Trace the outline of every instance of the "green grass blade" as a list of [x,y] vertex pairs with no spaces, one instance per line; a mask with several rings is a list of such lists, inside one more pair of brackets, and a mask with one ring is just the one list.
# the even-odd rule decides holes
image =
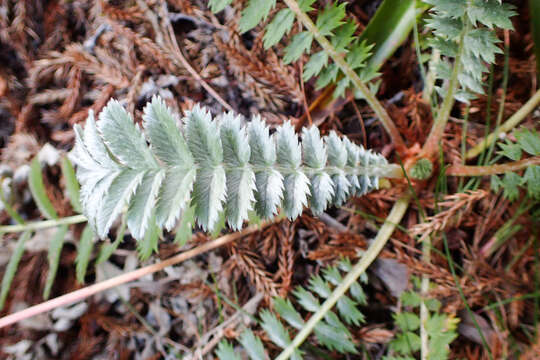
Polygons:
[[91,257],[94,244],[94,235],[92,230],[90,226],[86,225],[81,236],[77,253],[76,261],[76,273],[77,281],[82,284],[84,281],[88,265]]
[[82,213],[82,208],[80,202],[80,192],[78,180],[76,178],[75,172],[73,166],[71,162],[67,157],[63,157],[61,163],[62,174],[63,174],[65,180],[66,190],[71,204],[74,210],[78,213]]
[[59,265],[60,261],[60,257],[64,242],[65,236],[68,230],[68,226],[64,225],[59,227],[52,239],[49,248],[48,255],[49,269],[43,294],[44,300],[49,298],[52,287]]
[[29,187],[32,194],[34,200],[37,206],[44,216],[50,219],[57,218],[58,216],[56,211],[46,193],[42,175],[41,168],[39,161],[36,156],[31,163],[31,167],[29,177]]
[[24,247],[26,242],[30,237],[31,231],[26,231],[22,233],[17,242],[16,247],[11,257],[7,266],[2,280],[0,292],[0,310],[3,309],[9,290],[19,264],[21,258],[24,252]]
[[371,51],[373,55],[369,58],[367,66],[371,67],[376,70],[380,68],[383,64],[407,38],[414,25],[415,17],[415,0],[384,0],[379,7],[375,14],[359,37],[359,42],[366,40],[368,44],[375,44],[374,48]]

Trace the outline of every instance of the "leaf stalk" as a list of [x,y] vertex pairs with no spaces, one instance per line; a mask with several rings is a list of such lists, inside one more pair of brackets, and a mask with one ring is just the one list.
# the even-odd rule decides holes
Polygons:
[[355,86],[362,94],[377,116],[383,126],[390,136],[397,149],[406,149],[405,143],[393,121],[383,106],[370,90],[367,85],[363,82],[355,71],[350,67],[341,54],[339,54],[326,37],[321,34],[316,26],[307,14],[302,11],[295,0],[283,0],[287,5],[296,15],[299,20],[312,34],[315,39],[323,49],[343,72],[352,81]]
[[314,329],[317,324],[326,314],[348,290],[351,285],[365,272],[368,267],[376,258],[385,245],[407,210],[411,196],[407,191],[401,198],[397,200],[392,209],[385,222],[378,232],[376,237],[362,257],[358,262],[345,277],[340,285],[335,288],[333,292],[321,306],[317,312],[313,315],[293,340],[281,353],[275,360],[286,360],[291,356],[296,348],[298,348]]

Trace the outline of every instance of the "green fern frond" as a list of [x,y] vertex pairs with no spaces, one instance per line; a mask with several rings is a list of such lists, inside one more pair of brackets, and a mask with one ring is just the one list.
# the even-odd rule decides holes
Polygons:
[[127,207],[127,226],[136,240],[144,239],[150,228],[153,234],[147,243],[138,245],[146,256],[156,245],[154,228],[171,230],[191,205],[194,209],[196,221],[204,230],[213,231],[223,211],[230,228],[239,229],[253,208],[261,218],[273,217],[280,206],[288,219],[299,217],[305,205],[311,207],[314,213],[319,214],[332,204],[341,204],[352,195],[361,195],[377,187],[380,176],[397,176],[398,167],[387,163],[385,158],[337,136],[334,132],[322,138],[317,128],[302,129],[301,141],[288,121],[270,135],[268,127],[256,116],[245,126],[241,118],[229,112],[214,119],[207,110],[197,106],[187,113],[180,125],[161,99],[154,97],[144,110],[143,123],[144,133],[134,122],[118,101],[111,100],[100,114],[98,122],[91,113],[83,130],[79,125],[75,126],[76,144],[70,156],[77,166],[77,176],[81,184],[81,201],[84,213],[98,236],[104,239],[116,217]]
[[[348,296],[344,296],[337,305],[339,315],[331,311],[326,314],[324,319],[315,328],[314,332],[319,344],[332,351],[353,354],[357,352],[352,336],[348,326],[357,326],[364,322],[364,316],[358,308],[358,303],[354,301]],[[263,309],[260,313],[260,325],[270,340],[281,349],[287,347],[291,341],[290,332],[299,331],[306,325],[299,310],[298,311],[290,300],[276,297],[273,302],[273,308],[277,314],[272,313],[267,309]],[[299,286],[293,293],[299,306],[311,314],[319,309],[320,303],[319,299],[324,300],[336,285],[334,281],[341,277],[340,271],[350,267],[350,262],[343,260],[336,266],[328,267],[322,270],[324,277],[319,275],[312,276],[309,281],[309,289]],[[269,358],[261,340],[249,329],[241,334],[239,341],[251,359],[263,360]],[[229,343],[222,341],[216,352],[219,359],[224,360],[233,359],[231,351],[232,347]],[[292,356],[293,359],[302,359],[303,351],[296,349]],[[284,323],[288,324],[292,329],[288,330]],[[361,288],[358,282],[354,284]]]
[[[375,71],[366,68],[366,63],[373,45],[368,44],[364,41],[360,42],[355,34],[357,27],[353,20],[346,20],[346,2],[330,2],[317,13],[315,25],[319,34],[328,38],[337,53],[342,54],[351,68],[357,71],[363,81],[369,81],[378,75]],[[329,63],[329,54],[322,50],[311,56],[304,68],[303,77],[306,82],[313,77],[319,76],[316,85],[318,89],[340,80],[334,93],[336,97],[343,95],[346,89],[351,88],[351,82],[334,63]],[[277,44],[284,36],[290,32],[295,22],[295,13],[288,8],[278,11],[266,26],[262,44],[267,49]],[[271,10],[275,7],[276,1],[249,0],[247,6],[243,11],[240,22],[240,31],[245,32],[256,26],[267,18]],[[315,34],[307,30],[295,34],[285,48],[284,63],[287,64],[296,61],[304,54],[310,54]],[[211,0],[208,5],[213,12],[220,12],[230,1]],[[308,13],[314,10],[311,6],[315,1],[311,0],[298,1],[298,8],[304,13]]]
[[[483,76],[488,70],[487,64],[495,63],[495,55],[503,52],[496,44],[500,42],[495,33],[495,27],[503,29],[512,29],[511,17],[517,14],[512,5],[504,4],[497,0],[423,0],[432,6],[431,16],[427,21],[427,25],[432,31],[434,36],[430,41],[430,46],[444,56],[435,67],[435,73],[438,79],[445,81],[451,79],[452,67],[459,66],[458,77],[460,88],[454,95],[457,101],[467,102],[475,98],[475,94],[484,94]],[[437,91],[443,98],[446,94],[446,89],[437,86]],[[455,57],[455,64],[450,63]]]

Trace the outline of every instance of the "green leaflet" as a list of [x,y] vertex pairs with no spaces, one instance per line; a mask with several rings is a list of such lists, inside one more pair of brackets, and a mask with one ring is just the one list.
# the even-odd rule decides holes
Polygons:
[[[540,165],[531,165],[526,168],[525,173],[521,176],[514,172],[506,172],[502,177],[495,175],[491,175],[491,189],[497,193],[502,187],[504,197],[511,201],[515,201],[519,196],[519,189],[522,187],[527,189],[527,195],[532,199],[538,201],[540,198]],[[501,149],[498,153],[514,161],[520,160],[523,154],[535,156],[540,155],[540,134],[534,129],[521,128],[515,132],[516,142],[512,142],[507,138],[502,142],[498,144]]]
[[[339,315],[331,311],[326,314],[323,321],[318,323],[314,331],[318,342],[323,346],[332,351],[336,350],[342,353],[357,353],[351,333],[341,319],[351,325],[356,326],[364,321],[364,317],[358,308],[358,304],[349,297],[345,295],[337,304]],[[295,332],[302,329],[306,323],[293,303],[288,299],[277,297],[273,299],[273,307],[279,317],[266,309],[260,311],[260,324],[269,339],[280,348],[286,348],[291,342],[290,331]],[[336,265],[323,269],[324,279],[319,275],[313,275],[309,281],[309,290],[303,287],[298,287],[293,293],[296,298],[296,304],[312,314],[320,308],[318,297],[325,298],[332,292],[335,282],[343,278],[339,270],[345,271],[352,266],[349,261],[343,260]],[[266,353],[261,340],[249,329],[242,333],[239,340],[240,343],[251,359],[265,360],[269,358]],[[230,358],[230,350],[233,346],[223,341],[215,353],[219,359],[226,360]],[[296,348],[291,359],[302,359],[303,351]],[[291,329],[285,328],[285,322],[293,328]],[[361,288],[357,281],[355,285]]]
[[113,243],[103,243],[100,250],[98,257],[96,261],[96,266],[108,260],[113,253],[118,247],[121,243],[125,234],[126,224],[125,219],[122,219],[121,225],[117,232],[116,237]]
[[[186,239],[190,236],[193,223],[191,209],[198,224],[205,230],[213,232],[223,218],[232,229],[240,229],[252,209],[262,218],[272,218],[281,206],[285,215],[291,219],[298,217],[309,203],[315,213],[320,213],[332,204],[342,204],[351,194],[362,194],[377,186],[379,177],[393,171],[396,165],[389,165],[383,157],[369,152],[347,140],[343,140],[334,133],[324,137],[314,127],[302,130],[302,143],[289,122],[277,128],[273,135],[258,116],[244,126],[241,117],[229,113],[213,119],[208,111],[196,105],[178,125],[173,114],[160,98],[154,97],[144,110],[143,131],[136,126],[117,101],[113,101],[105,107],[96,124],[91,113],[84,129],[75,126],[76,144],[70,157],[77,166],[76,175],[81,184],[81,196],[82,210],[98,237],[105,238],[115,219],[127,209],[126,224],[133,237],[139,241],[138,247],[147,257],[156,247],[157,236],[146,237],[150,227],[173,229],[180,219],[179,237]],[[102,132],[110,130],[117,135],[120,128],[125,132],[123,136],[114,137]],[[145,146],[131,154],[126,143],[136,146]]]
[[288,64],[299,59],[301,55],[305,52],[309,52],[313,39],[313,35],[308,31],[303,31],[293,36],[291,42],[285,49],[285,55],[283,60],[285,64]]
[[137,248],[140,259],[144,261],[148,259],[154,251],[157,252],[158,248],[158,242],[160,233],[158,228],[155,222],[155,216],[152,215],[150,219],[148,231],[145,234],[143,239],[137,242]]
[[324,10],[319,13],[316,21],[316,25],[320,32],[324,36],[331,35],[333,30],[344,24],[343,20],[345,16],[345,8],[346,4],[345,2],[341,3],[330,3],[326,6]]
[[58,227],[56,232],[51,240],[49,247],[48,256],[48,260],[49,268],[43,294],[43,299],[48,299],[51,291],[52,287],[59,265],[60,261],[60,257],[68,227],[65,225],[63,225]]
[[84,281],[87,269],[92,253],[94,242],[94,235],[92,230],[90,226],[86,225],[79,241],[79,245],[77,253],[77,256],[75,260],[76,264],[76,273],[77,281],[82,284]]
[[209,6],[212,12],[216,13],[221,11],[222,10],[228,5],[232,3],[232,0],[209,0]]
[[265,19],[270,11],[275,5],[275,0],[249,0],[247,7],[243,10],[241,18],[239,24],[240,32],[243,33],[250,30],[256,26]]
[[230,345],[227,341],[223,341],[218,344],[218,347],[216,351],[216,354],[220,359],[225,360],[241,360],[241,356],[237,355],[234,349],[231,344]]
[[263,39],[263,43],[265,50],[277,44],[285,34],[289,33],[293,25],[295,19],[295,15],[291,10],[287,9],[281,9],[275,16],[271,22],[267,25]]
[[252,360],[266,360],[267,358],[263,345],[260,339],[254,335],[251,330],[245,330],[241,335],[239,341],[246,350],[248,354]]
[[29,231],[24,231],[19,237],[17,241],[15,249],[9,260],[3,276],[0,291],[0,311],[4,307],[6,299],[21,258],[24,252],[24,248],[26,241],[30,238],[31,232]]
[[50,219],[53,219],[58,217],[57,213],[52,204],[46,193],[42,175],[41,168],[39,161],[37,157],[32,160],[31,165],[28,182],[31,193],[34,200],[41,213],[46,217]]
[[65,180],[68,197],[73,208],[76,212],[81,213],[82,209],[80,201],[80,193],[79,184],[76,178],[75,171],[71,162],[68,157],[63,157],[61,161],[61,167],[63,176]]
[[[482,76],[487,70],[486,64],[494,63],[496,54],[503,53],[497,45],[500,41],[496,36],[495,27],[506,29],[512,29],[510,18],[516,14],[512,5],[502,3],[497,0],[423,0],[432,5],[431,16],[427,21],[427,27],[431,28],[434,36],[429,42],[430,46],[446,57],[439,61],[444,65],[436,67],[436,74],[438,79],[449,79],[449,59],[454,58],[460,58],[458,77],[460,88],[455,91],[454,96],[458,101],[467,102],[475,98],[475,94],[480,94],[484,93]],[[446,96],[446,88],[435,88],[442,97]]]
[[290,325],[297,329],[301,329],[304,325],[304,321],[301,317],[299,313],[295,310],[290,300],[281,298],[274,298],[274,308],[285,321]]

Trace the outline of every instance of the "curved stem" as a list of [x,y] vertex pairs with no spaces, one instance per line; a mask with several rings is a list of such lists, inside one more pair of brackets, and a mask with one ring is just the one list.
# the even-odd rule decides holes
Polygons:
[[376,237],[372,243],[359,261],[345,277],[340,285],[336,287],[332,293],[313,316],[309,320],[293,340],[281,353],[275,360],[287,360],[293,353],[311,333],[317,324],[337,302],[349,288],[376,258],[384,246],[403,217],[408,207],[410,200],[410,194],[407,193],[396,201],[392,209],[385,222],[378,232]]
[[325,36],[321,35],[318,29],[309,16],[302,11],[295,0],[283,0],[287,5],[296,15],[299,20],[313,36],[319,44],[332,59],[345,75],[352,81],[355,86],[362,94],[377,116],[379,120],[390,136],[396,148],[406,149],[405,143],[394,123],[383,106],[364,83],[357,74],[348,64],[332,45]]
[[454,96],[459,86],[458,76],[459,76],[461,69],[461,59],[463,52],[464,35],[469,31],[469,23],[467,22],[460,36],[460,39],[458,53],[455,59],[454,66],[446,95],[432,126],[431,130],[418,158],[425,157],[431,160],[435,157],[438,151],[440,141],[442,137],[452,109],[455,102]]
[[83,215],[76,215],[72,216],[56,219],[47,220],[13,225],[6,225],[0,226],[0,232],[5,233],[20,232],[30,230],[36,230],[63,225],[68,225],[86,222],[87,218]]
[[221,237],[190,250],[186,251],[161,262],[144,267],[112,278],[107,280],[72,292],[4,317],[0,319],[0,328],[10,325],[27,318],[49,311],[58,307],[64,306],[84,299],[95,294],[140,278],[191,258],[208,251],[217,248],[263,228],[273,222],[268,220],[260,225],[253,225],[248,227],[242,231],[229,234]]
[[502,164],[496,164],[488,166],[470,166],[458,164],[450,166],[446,171],[446,175],[453,176],[482,176],[500,174],[510,171],[518,171],[534,165],[540,165],[540,155],[513,162]]
[[466,159],[471,159],[477,156],[489,146],[498,138],[498,134],[512,130],[514,128],[532,112],[540,103],[540,88],[523,106],[494,132],[485,138],[479,141],[478,145],[469,150],[466,154]]

